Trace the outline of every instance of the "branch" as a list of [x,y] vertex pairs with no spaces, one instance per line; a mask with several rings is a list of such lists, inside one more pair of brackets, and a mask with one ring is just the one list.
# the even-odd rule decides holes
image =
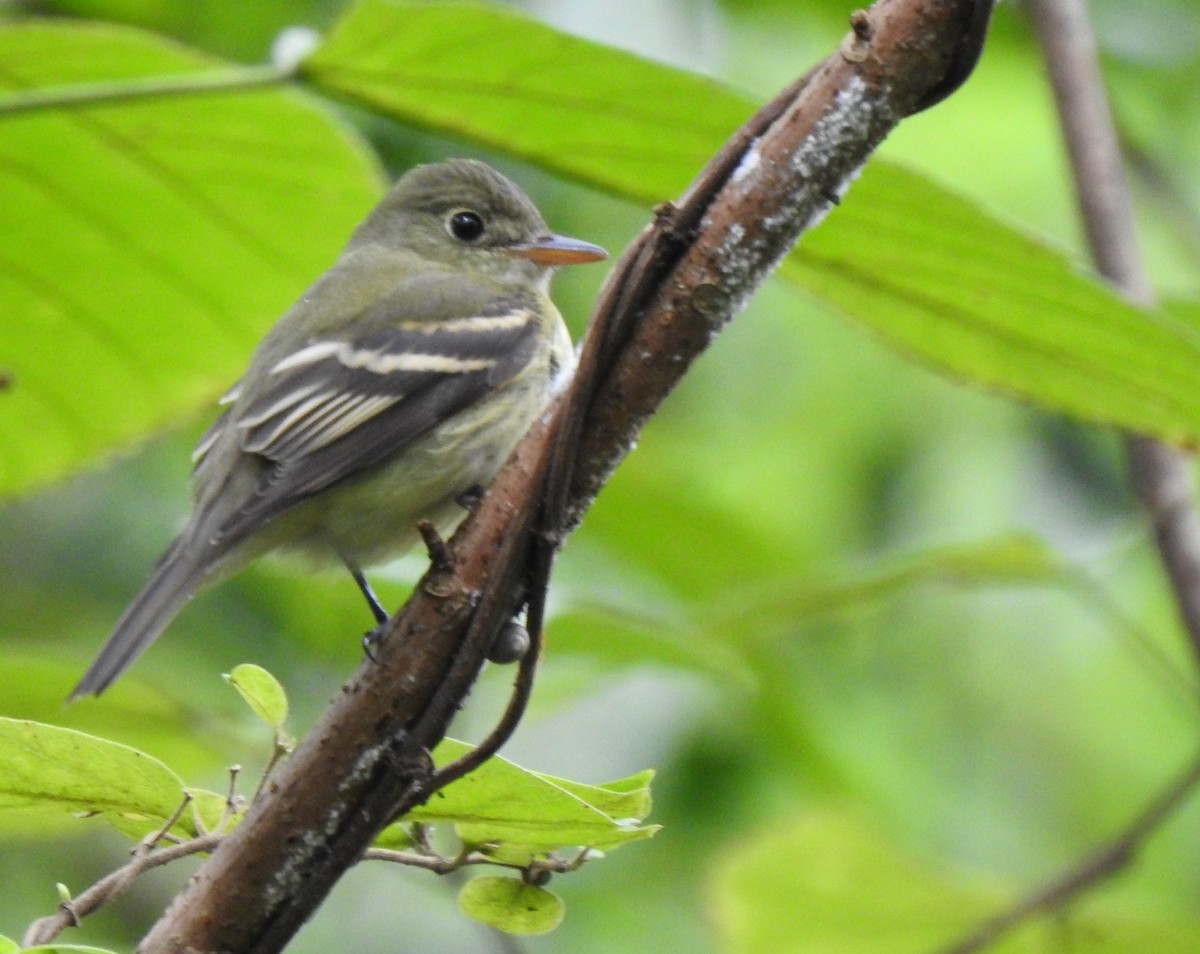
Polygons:
[[1118,873],[1132,862],[1143,845],[1181,806],[1200,782],[1200,756],[1196,756],[1188,766],[1119,833],[1083,860],[1018,901],[1008,909],[981,924],[967,936],[944,949],[940,954],[971,954],[984,949],[1005,934],[1033,916],[1060,909],[1088,889]]
[[[1138,248],[1132,206],[1123,170],[1119,141],[1105,95],[1094,39],[1083,0],[1029,0],[1028,7],[1042,46],[1072,166],[1075,189],[1092,256],[1100,273],[1131,300],[1144,305],[1153,304],[1153,291]],[[1151,438],[1127,433],[1125,444],[1133,484],[1154,528],[1157,543],[1194,656],[1200,664],[1200,520],[1194,504],[1191,465],[1184,455]],[[1199,756],[1115,838],[946,949],[945,954],[968,954],[980,950],[1029,918],[1061,907],[1131,865],[1143,844],[1176,812],[1200,783]]]
[[[1108,106],[1086,9],[1081,0],[1036,0],[1029,5],[1042,44],[1071,161],[1080,211],[1094,261],[1100,273],[1136,304],[1153,305],[1154,294],[1140,254],[1133,219],[1132,204],[1122,166],[1119,140]],[[1150,438],[1132,434],[1126,437],[1126,448],[1133,484],[1155,530],[1157,544],[1194,655],[1200,664],[1200,517],[1195,509],[1190,461],[1186,456]]]
[[142,952],[222,951],[267,953],[279,951],[390,819],[429,798],[436,781],[429,757],[480,671],[494,635],[541,580],[529,578],[532,529],[545,541],[532,568],[539,574],[666,394],[805,229],[821,218],[889,130],[935,92],[944,96],[948,75],[973,59],[962,52],[981,0],[884,0],[854,17],[855,30],[838,50],[751,118],[705,168],[677,205],[666,205],[625,252],[604,288],[571,388],[521,442],[479,505],[449,543],[451,564],[430,569],[376,647],[377,663],[364,662],[290,758],[281,764],[240,826],[230,834],[141,943]]

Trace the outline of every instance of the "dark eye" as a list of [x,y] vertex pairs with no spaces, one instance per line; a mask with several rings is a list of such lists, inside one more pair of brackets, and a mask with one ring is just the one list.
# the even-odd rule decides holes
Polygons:
[[482,218],[476,213],[471,211],[460,211],[453,214],[448,221],[448,228],[451,235],[462,242],[473,243],[480,239],[484,233],[485,229]]

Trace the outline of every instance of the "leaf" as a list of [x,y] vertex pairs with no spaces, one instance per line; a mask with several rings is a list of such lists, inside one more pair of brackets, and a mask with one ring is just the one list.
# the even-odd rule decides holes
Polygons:
[[[180,806],[185,788],[183,781],[161,761],[129,747],[73,730],[33,722],[0,718],[0,820],[51,819],[80,813],[97,814],[122,833],[138,838],[164,825]],[[194,812],[185,812],[172,830],[188,836],[198,835]],[[206,819],[211,803],[206,801]]]
[[1190,299],[1168,299],[1162,303],[1163,308],[1175,318],[1192,328],[1200,329],[1200,300]]
[[[549,630],[554,647],[615,664],[644,666],[660,663],[670,667],[694,669],[747,689],[753,686],[752,669],[737,645],[716,638],[688,619],[693,608],[677,598],[671,589],[654,580],[644,566],[631,561],[625,566],[618,565],[607,549],[584,542],[585,552],[575,552],[569,562],[558,568]],[[662,519],[662,525],[654,528],[670,534],[675,530],[668,519]],[[634,545],[626,536],[614,545],[630,550]]]
[[510,877],[494,876],[482,876],[467,882],[460,891],[458,901],[461,910],[474,919],[510,934],[519,935],[534,935],[547,933],[558,927],[564,917],[565,905],[559,897],[543,888]]
[[4,936],[0,935],[0,954],[15,954],[20,950],[20,946],[14,941]]
[[379,196],[380,178],[374,159],[326,109],[292,90],[248,90],[138,99],[5,113],[6,94],[70,85],[206,75],[224,63],[136,29],[105,25],[26,20],[0,26],[0,202],[8,225],[0,234],[0,437],[0,495],[44,483],[155,428],[178,422],[233,383],[263,330],[331,260],[347,233]]
[[[607,848],[652,836],[659,827],[638,824],[650,813],[649,771],[597,787],[533,772],[495,756],[478,769],[434,794],[427,803],[404,816],[406,821],[453,823],[463,843],[478,846],[495,842],[504,843],[510,861],[514,853],[530,855],[565,846]],[[447,738],[434,753],[437,764],[445,764],[470,750],[471,745]]]
[[898,167],[873,162],[826,223],[806,236],[783,270],[807,289],[870,327],[892,344],[961,377],[1023,397],[1046,408],[1096,423],[1115,425],[1181,443],[1200,442],[1200,330],[1157,311],[1140,310],[1124,302],[1096,278],[1077,273],[1066,256],[999,222],[966,200]]
[[282,732],[288,713],[288,703],[285,690],[275,677],[265,669],[253,664],[241,664],[225,677],[257,715],[277,733]]
[[9,643],[0,659],[0,685],[4,686],[4,716],[78,729],[99,737],[121,739],[141,751],[170,751],[172,770],[185,777],[208,771],[223,758],[218,732],[196,733],[197,712],[173,694],[134,673],[100,701],[90,697],[64,708],[62,698],[79,677],[80,662],[72,657],[62,658],[34,648],[35,642],[25,647]]
[[22,954],[61,954],[97,954],[117,954],[111,950],[91,946],[67,944],[49,944],[20,949]]
[[395,822],[384,828],[372,841],[372,847],[398,851],[407,851],[414,847],[414,841],[410,834],[408,826],[402,822]]
[[[1099,282],[1078,273],[1066,257],[989,216],[971,203],[916,175],[876,159],[836,211],[788,259],[781,273],[883,335],[890,343],[953,374],[1082,419],[1137,430],[1178,442],[1200,442],[1200,332],[1161,314],[1134,309]],[[652,202],[674,196],[754,107],[748,100],[698,77],[563,34],[506,9],[455,3],[428,5],[383,0],[359,0],[305,64],[306,76],[319,86],[402,120],[454,132],[626,196]],[[483,36],[492,55],[477,57]]]
[[[915,954],[944,949],[1015,898],[1015,893],[980,879],[953,874],[909,853],[843,812],[828,809],[809,811],[781,825],[777,824],[729,854],[712,879],[710,913],[724,942],[721,949],[738,954]],[[1200,946],[1200,924],[1138,918],[1088,900],[1066,912],[1060,911],[1030,922],[986,948],[996,954],[1035,954],[1061,946],[1063,936],[1085,938],[1088,954],[1131,954],[1152,950],[1159,954],[1184,954]]]
[[866,573],[826,582],[796,583],[793,578],[765,580],[758,588],[738,593],[736,599],[725,598],[701,614],[710,632],[726,631],[727,637],[745,643],[750,633],[754,643],[769,643],[781,630],[790,631],[799,622],[850,609],[930,583],[950,583],[969,586],[1012,585],[1064,585],[1073,579],[1072,572],[1042,540],[1022,532],[969,542],[916,550]]
[[[9,114],[0,148],[0,200],[19,227],[0,236],[0,302],[15,319],[0,337],[0,494],[31,486],[185,415],[232,381],[264,326],[325,264],[379,190],[374,166],[321,109],[291,91],[256,91],[142,99]],[[1185,443],[1200,438],[1197,333],[1191,326],[1132,309],[1098,283],[1075,273],[1067,260],[926,180],[876,160],[846,200],[785,264],[782,273],[881,333],[890,343],[959,376],[1089,421],[1120,425]],[[711,81],[564,34],[505,8],[457,3],[425,4],[364,0],[352,6],[302,69],[318,88],[407,122],[465,136],[646,203],[674,196],[755,104]],[[124,27],[24,23],[0,28],[1,86],[12,91],[210,71],[219,62]],[[79,381],[104,381],[83,395]],[[476,55],[484,36],[490,56]]]
[[998,895],[962,890],[920,861],[909,857],[850,817],[834,811],[812,811],[785,825],[777,825],[731,854],[717,872],[712,889],[717,928],[732,952],[822,951],[831,954],[894,954],[942,949],[949,940],[999,905]]
[[317,87],[402,121],[464,136],[594,185],[653,202],[677,194],[728,135],[754,110],[754,102],[711,81],[561,32],[505,7],[472,3],[414,3],[391,0],[361,0],[349,8],[314,53],[301,64],[305,77]]

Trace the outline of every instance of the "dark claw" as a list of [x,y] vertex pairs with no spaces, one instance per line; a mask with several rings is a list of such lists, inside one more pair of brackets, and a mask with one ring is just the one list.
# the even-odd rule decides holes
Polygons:
[[379,645],[382,640],[384,628],[382,623],[364,633],[361,640],[363,651],[367,658],[373,663],[379,664],[375,654],[375,648]]

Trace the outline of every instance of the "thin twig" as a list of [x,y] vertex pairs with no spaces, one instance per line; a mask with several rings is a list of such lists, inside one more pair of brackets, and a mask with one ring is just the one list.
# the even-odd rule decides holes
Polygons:
[[435,774],[428,790],[433,791],[470,772],[496,753],[517,727],[529,700],[543,641],[546,597],[552,565],[572,518],[568,511],[569,491],[585,423],[596,394],[599,370],[609,365],[618,348],[626,342],[630,327],[640,312],[629,304],[643,299],[687,247],[687,240],[699,219],[754,141],[804,89],[815,70],[809,70],[758,110],[719,151],[688,190],[683,206],[661,205],[651,226],[622,258],[630,267],[613,271],[621,280],[610,279],[588,326],[588,336],[565,402],[566,412],[554,418],[553,448],[544,482],[541,509],[526,568],[526,625],[531,645],[522,660],[507,709],[488,737],[471,751]]
[[543,642],[542,627],[540,617],[536,624],[528,627],[530,643],[519,663],[512,693],[504,713],[485,739],[468,752],[435,772],[430,780],[429,791],[436,791],[477,768],[494,755],[512,735],[523,716],[532,692],[534,680]]
[[1148,838],[1158,831],[1186,800],[1200,781],[1200,754],[1118,834],[1087,857],[1052,880],[1019,900],[1009,908],[978,926],[971,934],[944,949],[940,954],[975,954],[1029,918],[1048,911],[1058,910],[1085,891],[1127,867]]
[[430,870],[438,874],[447,874],[469,866],[486,865],[530,873],[534,876],[544,873],[559,874],[575,871],[591,857],[591,849],[585,849],[568,858],[557,858],[551,857],[534,859],[527,864],[502,861],[481,851],[465,850],[452,858],[436,852],[423,850],[405,851],[395,849],[369,848],[363,854],[363,860],[377,860]]
[[142,873],[184,857],[213,851],[225,836],[219,831],[151,850],[140,844],[129,862],[98,881],[76,897],[60,903],[57,913],[32,922],[22,938],[22,947],[49,943],[66,928],[77,926],[83,918],[116,898]]

